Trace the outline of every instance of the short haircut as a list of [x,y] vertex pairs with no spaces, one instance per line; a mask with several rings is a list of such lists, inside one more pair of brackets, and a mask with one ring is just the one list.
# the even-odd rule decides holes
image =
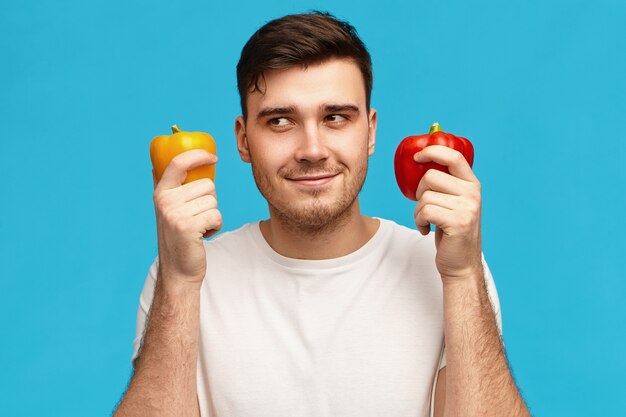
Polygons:
[[373,79],[371,57],[365,45],[359,37],[355,28],[347,22],[338,19],[326,12],[315,11],[310,13],[289,15],[270,21],[255,32],[244,46],[237,67],[237,80],[243,117],[247,118],[247,94],[256,91],[262,92],[259,83],[266,71],[292,68],[297,65],[306,68],[310,65],[319,64],[334,58],[351,58],[359,68],[363,76],[366,96],[366,106],[369,111]]

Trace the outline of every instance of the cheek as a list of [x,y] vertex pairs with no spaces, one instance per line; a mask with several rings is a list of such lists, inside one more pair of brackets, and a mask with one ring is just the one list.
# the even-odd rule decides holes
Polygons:
[[340,161],[344,161],[351,165],[359,165],[366,161],[368,157],[368,146],[366,141],[360,140],[356,141],[356,140],[346,144],[340,148],[334,150],[334,153]]
[[[271,146],[258,143],[249,146],[252,162],[257,168],[262,168],[264,171],[277,171],[289,161],[289,153],[287,147],[275,146]],[[271,175],[269,172],[267,174]]]

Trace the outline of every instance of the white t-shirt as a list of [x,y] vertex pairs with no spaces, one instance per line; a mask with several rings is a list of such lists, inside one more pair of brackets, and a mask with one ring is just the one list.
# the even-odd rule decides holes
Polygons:
[[[435,264],[434,232],[424,237],[419,232],[380,218],[380,228],[366,244],[351,254],[339,258],[324,260],[303,260],[288,258],[276,253],[263,238],[258,223],[252,223],[204,242],[207,256],[207,273],[201,289],[199,343],[197,383],[200,408],[202,417],[407,417],[426,417],[430,415],[437,372],[444,365],[442,283]],[[140,299],[133,359],[137,356],[148,310],[151,305],[158,266],[158,257],[151,267]],[[493,279],[483,257],[487,287],[500,329],[501,323],[498,299]]]

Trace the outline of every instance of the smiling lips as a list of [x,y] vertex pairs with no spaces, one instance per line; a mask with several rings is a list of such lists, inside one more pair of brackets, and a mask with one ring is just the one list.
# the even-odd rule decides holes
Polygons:
[[334,177],[339,174],[321,174],[319,175],[311,175],[292,177],[287,179],[297,184],[305,186],[319,186],[324,185],[332,181]]

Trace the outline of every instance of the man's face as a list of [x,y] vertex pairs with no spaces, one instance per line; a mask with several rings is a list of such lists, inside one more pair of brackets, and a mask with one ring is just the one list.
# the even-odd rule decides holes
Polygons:
[[247,98],[247,121],[238,116],[235,127],[239,151],[243,161],[251,162],[257,187],[268,202],[271,215],[279,217],[298,227],[317,228],[336,220],[353,208],[366,176],[368,158],[374,151],[376,124],[376,110],[367,111],[364,83],[360,70],[351,60],[335,59],[306,68],[296,67],[266,73],[262,87],[264,94],[254,90]]

